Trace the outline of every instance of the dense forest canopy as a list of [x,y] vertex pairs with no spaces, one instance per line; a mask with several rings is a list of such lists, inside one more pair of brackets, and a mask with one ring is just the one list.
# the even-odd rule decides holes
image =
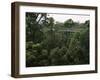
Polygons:
[[45,13],[31,13],[27,12],[26,15],[26,67],[44,66],[48,66],[65,65],[72,65],[85,64],[89,64],[89,24],[90,24],[89,20],[87,20],[83,23],[76,22],[71,19],[67,19],[67,20],[63,22],[55,21],[56,20],[52,17],[48,17],[49,14]]

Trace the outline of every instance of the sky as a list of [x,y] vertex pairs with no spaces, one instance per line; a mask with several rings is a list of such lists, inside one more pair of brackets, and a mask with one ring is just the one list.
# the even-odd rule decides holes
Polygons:
[[87,20],[90,20],[90,16],[88,15],[80,15],[68,14],[48,14],[48,17],[53,17],[55,21],[62,22],[67,21],[65,20],[71,19],[76,22],[83,23]]

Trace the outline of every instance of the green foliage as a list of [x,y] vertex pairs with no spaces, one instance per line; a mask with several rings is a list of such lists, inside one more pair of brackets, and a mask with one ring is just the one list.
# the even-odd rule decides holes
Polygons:
[[85,21],[85,23],[79,23],[75,22],[71,19],[66,20],[64,23],[60,22],[56,22],[53,17],[47,17],[47,14],[45,13],[26,13],[26,67],[43,66],[47,66],[64,65],[72,65],[85,64],[89,64],[89,20]]
[[68,19],[68,20],[64,22],[64,26],[69,28],[73,26],[74,23],[72,19]]

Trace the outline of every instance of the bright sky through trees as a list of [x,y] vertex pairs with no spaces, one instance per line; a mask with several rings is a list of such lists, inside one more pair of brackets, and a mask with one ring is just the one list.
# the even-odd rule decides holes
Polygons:
[[52,17],[56,20],[54,21],[63,22],[67,20],[67,19],[71,19],[76,22],[84,23],[86,20],[90,20],[90,16],[88,15],[75,15],[73,14],[69,15],[71,14],[66,15],[65,13],[65,15],[61,14],[48,14],[48,17]]

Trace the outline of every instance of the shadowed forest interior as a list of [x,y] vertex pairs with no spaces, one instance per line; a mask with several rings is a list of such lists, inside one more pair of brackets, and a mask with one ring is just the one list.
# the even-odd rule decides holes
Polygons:
[[[67,19],[65,15],[65,18],[63,14],[54,14],[55,15],[59,16],[63,15],[64,19],[63,21],[56,21],[58,20],[54,18],[53,14],[50,14],[51,13],[40,13],[26,12],[25,18],[26,24],[26,49],[26,67],[46,66],[50,66],[65,65],[76,65],[85,64],[89,64],[89,34],[90,20],[86,20],[83,22],[78,21],[78,22],[73,20],[72,18]],[[75,15],[73,16],[78,16],[76,15]],[[69,16],[70,18],[70,15]]]

